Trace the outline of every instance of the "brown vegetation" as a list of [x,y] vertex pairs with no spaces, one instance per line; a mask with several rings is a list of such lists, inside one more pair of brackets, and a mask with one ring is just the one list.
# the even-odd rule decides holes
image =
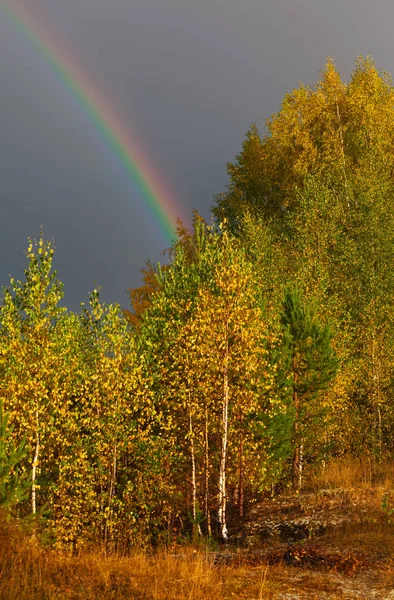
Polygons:
[[[177,546],[153,552],[136,552],[128,556],[107,556],[99,551],[73,556],[62,554],[45,547],[31,535],[21,532],[19,525],[2,518],[0,529],[0,599],[5,600],[53,600],[58,599],[89,600],[105,600],[114,598],[121,600],[227,600],[235,598],[253,600],[315,598],[334,600],[344,598],[387,599],[394,586],[394,525],[391,518],[389,490],[393,489],[393,466],[348,460],[331,464],[321,473],[312,477],[308,483],[313,491],[297,498],[283,496],[266,504],[274,514],[274,501],[290,522],[301,514],[313,516],[313,511],[326,514],[327,529],[323,532],[297,541],[271,540],[251,549],[219,548],[214,552],[198,547]],[[260,516],[263,520],[264,506],[262,502]]]
[[160,551],[153,554],[138,552],[129,556],[106,556],[98,552],[75,556],[67,556],[42,547],[35,539],[22,534],[16,525],[2,520],[0,530],[0,599],[5,600],[53,600],[57,599],[88,600],[106,600],[112,598],[119,600],[201,600],[205,599],[218,600],[231,596],[227,583],[230,576],[232,587],[241,591],[245,583],[249,593],[261,598],[265,579],[266,567],[248,568],[249,580],[244,577],[241,567],[232,568],[225,566],[219,568],[214,566],[214,556],[191,548],[180,548],[171,552]]

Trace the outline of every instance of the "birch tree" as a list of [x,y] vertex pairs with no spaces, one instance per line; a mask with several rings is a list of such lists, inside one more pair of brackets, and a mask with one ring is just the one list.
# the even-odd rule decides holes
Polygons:
[[56,272],[52,271],[53,243],[45,242],[42,234],[39,240],[29,240],[27,255],[29,261],[24,281],[11,278],[10,287],[4,290],[3,303],[1,310],[1,329],[3,345],[2,361],[6,362],[6,373],[1,385],[1,398],[15,425],[14,432],[15,436],[26,434],[31,473],[31,513],[36,514],[38,509],[39,475],[46,462],[45,452],[51,425],[51,412],[59,399],[59,380],[61,357],[57,349],[55,324],[65,311],[57,306],[62,296],[62,284],[58,281]]

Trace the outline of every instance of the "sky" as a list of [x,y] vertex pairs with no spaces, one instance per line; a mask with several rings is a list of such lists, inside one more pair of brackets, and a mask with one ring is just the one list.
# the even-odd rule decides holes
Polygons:
[[140,285],[140,270],[148,260],[166,262],[161,252],[170,244],[136,182],[129,176],[88,117],[26,34],[11,21],[1,7],[23,6],[72,57],[75,65],[92,81],[138,149],[148,159],[152,171],[162,182],[159,190],[171,197],[178,213],[189,225],[194,208],[209,220],[215,194],[224,191],[227,183],[226,164],[238,154],[247,129],[255,122],[263,132],[266,118],[279,109],[283,96],[301,83],[314,84],[330,55],[346,80],[358,55],[371,55],[378,66],[394,74],[394,3],[390,0],[257,0],[41,0],[0,0],[0,287],[8,284],[9,275],[22,278],[28,237],[38,237],[42,226],[46,238],[56,241],[54,264],[65,287],[65,304],[76,311],[98,282],[103,300],[128,307],[127,289]]

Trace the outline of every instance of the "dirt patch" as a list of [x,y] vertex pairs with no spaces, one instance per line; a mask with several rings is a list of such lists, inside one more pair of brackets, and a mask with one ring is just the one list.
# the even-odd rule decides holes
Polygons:
[[244,527],[234,535],[232,541],[240,547],[243,562],[258,569],[258,565],[268,564],[266,595],[261,597],[281,600],[316,599],[332,600],[354,598],[359,599],[394,600],[394,525],[381,508],[381,490],[355,490],[335,489],[306,494],[295,497],[282,497],[257,504],[250,510]]

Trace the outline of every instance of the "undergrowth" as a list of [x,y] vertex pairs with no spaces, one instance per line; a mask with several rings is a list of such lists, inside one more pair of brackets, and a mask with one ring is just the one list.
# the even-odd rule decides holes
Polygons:
[[334,502],[342,509],[353,511],[357,518],[338,528],[327,529],[325,536],[292,545],[273,547],[264,560],[230,547],[216,551],[233,553],[234,559],[227,561],[215,560],[215,554],[200,545],[179,546],[153,551],[137,551],[127,556],[109,555],[96,550],[74,556],[64,554],[44,545],[37,536],[22,531],[19,523],[8,519],[4,513],[0,515],[0,600],[224,600],[237,599],[270,600],[283,597],[300,598],[343,598],[342,593],[345,585],[351,590],[358,589],[360,598],[368,598],[369,589],[389,589],[394,574],[394,526],[389,509],[394,485],[392,465],[373,465],[368,471],[368,464],[362,464],[358,461],[343,461],[326,466],[324,471],[310,479],[306,496],[313,505],[326,506],[328,513],[335,512]]

